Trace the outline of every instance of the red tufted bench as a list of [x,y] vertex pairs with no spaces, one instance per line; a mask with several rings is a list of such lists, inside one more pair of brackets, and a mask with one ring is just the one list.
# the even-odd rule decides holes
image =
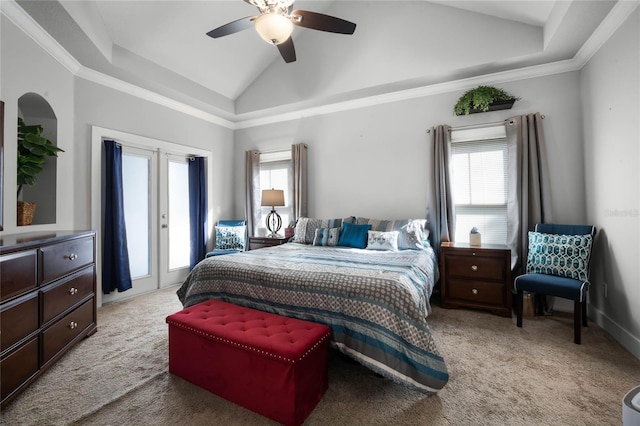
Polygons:
[[166,317],[169,328],[169,372],[242,406],[286,425],[299,425],[305,420],[321,399],[328,386],[327,369],[328,340],[330,336],[330,328],[324,325],[276,315],[215,300],[208,300]]

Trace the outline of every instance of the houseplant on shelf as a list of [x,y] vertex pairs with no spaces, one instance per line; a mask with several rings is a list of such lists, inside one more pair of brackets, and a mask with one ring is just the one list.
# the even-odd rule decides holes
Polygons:
[[506,109],[510,109],[518,98],[508,93],[501,89],[491,86],[479,86],[469,90],[462,95],[454,106],[454,111],[456,115],[466,115],[474,113]]
[[[46,158],[50,156],[57,156],[57,152],[65,152],[56,146],[48,139],[42,136],[43,129],[41,125],[26,125],[23,119],[18,116],[18,141],[17,145],[18,149],[17,158],[17,196],[19,200],[22,192],[23,185],[34,186],[37,180],[37,175],[43,170]],[[17,221],[19,226],[30,225],[33,218],[36,203],[18,201],[17,210],[18,217]]]

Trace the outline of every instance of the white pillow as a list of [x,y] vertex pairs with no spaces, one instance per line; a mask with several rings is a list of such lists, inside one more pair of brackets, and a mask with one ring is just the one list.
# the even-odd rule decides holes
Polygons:
[[399,232],[397,231],[381,232],[383,231],[368,231],[368,238],[367,245],[366,249],[373,250],[385,250],[398,251],[398,238]]

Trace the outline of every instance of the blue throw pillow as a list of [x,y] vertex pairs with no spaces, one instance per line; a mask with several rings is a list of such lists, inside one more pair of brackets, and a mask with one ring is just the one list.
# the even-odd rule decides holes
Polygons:
[[528,232],[529,241],[527,263],[527,273],[536,273],[559,276],[584,281],[588,280],[588,269],[591,251],[592,239],[591,234],[581,235],[569,235],[547,234],[535,232]]
[[364,224],[360,225],[343,222],[338,244],[339,246],[343,246],[363,249],[366,248],[368,235],[368,231],[372,229],[370,224]]
[[246,226],[216,226],[215,229],[216,234],[215,249],[218,250],[244,250],[245,244],[245,240]]

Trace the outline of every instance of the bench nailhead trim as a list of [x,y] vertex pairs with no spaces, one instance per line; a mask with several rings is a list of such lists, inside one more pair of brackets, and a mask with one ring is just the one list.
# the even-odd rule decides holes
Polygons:
[[302,360],[317,348],[321,344],[330,337],[330,333],[328,333],[323,336],[317,341],[303,354],[297,359],[291,359],[278,354],[273,353],[258,349],[254,347],[238,343],[232,340],[219,337],[195,328],[172,321],[170,321],[169,324],[183,329],[223,343],[229,344],[240,348],[245,349],[271,357],[275,359],[283,360],[293,364]]

